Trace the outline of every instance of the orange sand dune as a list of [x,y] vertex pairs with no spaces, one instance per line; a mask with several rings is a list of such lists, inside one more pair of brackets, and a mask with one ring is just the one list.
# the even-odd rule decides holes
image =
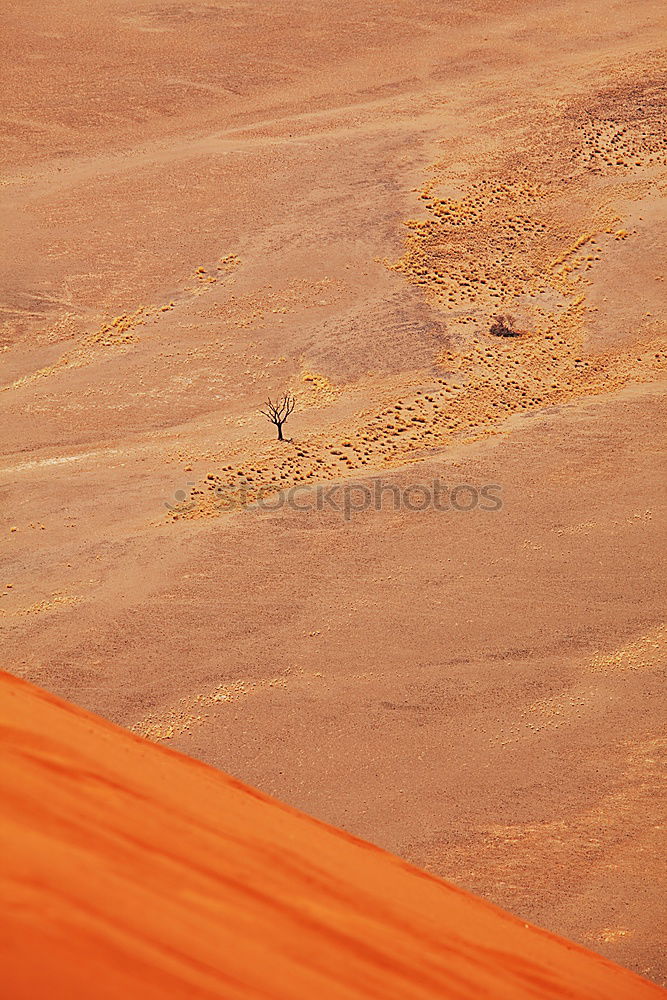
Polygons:
[[636,998],[663,995],[659,988],[593,954],[524,923],[454,887],[422,873],[390,855],[298,813],[205,766],[149,743],[3,673],[0,677],[0,720],[3,748],[0,764],[0,844],[1,872],[0,959],[4,996],[13,1000],[142,997],[309,998],[513,998]]

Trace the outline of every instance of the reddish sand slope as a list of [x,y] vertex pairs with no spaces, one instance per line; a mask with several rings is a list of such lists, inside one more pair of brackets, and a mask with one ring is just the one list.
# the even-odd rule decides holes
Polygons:
[[522,922],[452,886],[424,874],[388,854],[296,812],[203,765],[150,744],[4,673],[0,681],[0,722],[3,746],[0,762],[2,897],[5,902],[0,919],[0,961],[7,998],[54,998],[283,997],[471,998],[575,997],[636,998],[662,995],[657,987],[591,953]]

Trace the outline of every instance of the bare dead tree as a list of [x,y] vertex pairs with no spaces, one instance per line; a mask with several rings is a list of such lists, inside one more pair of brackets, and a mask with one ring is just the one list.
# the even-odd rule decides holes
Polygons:
[[277,427],[278,435],[278,440],[284,440],[282,430],[283,425],[293,411],[295,406],[296,401],[294,396],[286,393],[275,404],[269,396],[265,405],[265,409],[259,411],[272,423]]

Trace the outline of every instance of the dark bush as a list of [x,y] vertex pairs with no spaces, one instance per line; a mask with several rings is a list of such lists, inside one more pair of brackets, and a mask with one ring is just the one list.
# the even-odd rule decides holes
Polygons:
[[509,314],[505,315],[500,314],[494,317],[494,321],[490,328],[490,333],[495,336],[510,337],[516,337],[520,335],[515,325],[515,318]]

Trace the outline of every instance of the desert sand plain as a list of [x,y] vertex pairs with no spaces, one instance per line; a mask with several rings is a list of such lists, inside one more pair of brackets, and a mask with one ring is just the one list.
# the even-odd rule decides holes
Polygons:
[[[667,165],[663,5],[656,2],[349,3],[85,2],[43,6],[12,0],[4,5],[0,281],[0,624],[5,669],[135,732],[222,770],[664,985],[664,783],[664,618],[665,234]],[[306,502],[322,484],[372,484],[377,478],[401,489],[432,483],[500,486],[501,510],[369,509],[352,515]],[[282,445],[258,410],[266,397],[287,391],[298,401]],[[234,508],[240,480],[248,501],[302,485],[297,506]],[[489,325],[498,312],[514,314],[519,337],[493,337]]]

